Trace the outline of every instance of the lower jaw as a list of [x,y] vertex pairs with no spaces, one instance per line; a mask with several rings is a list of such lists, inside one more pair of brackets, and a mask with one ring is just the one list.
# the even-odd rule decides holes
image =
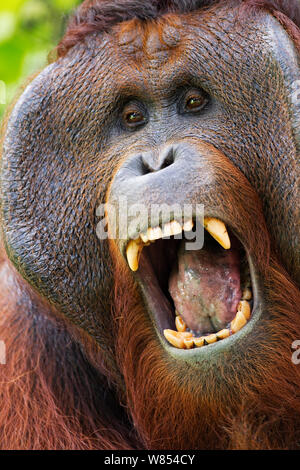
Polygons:
[[162,346],[170,356],[177,360],[192,362],[201,362],[207,359],[218,358],[222,356],[226,357],[226,353],[230,350],[240,351],[244,349],[244,344],[247,337],[254,329],[262,314],[262,307],[259,301],[260,295],[257,287],[259,284],[255,270],[249,256],[248,261],[252,283],[253,301],[250,318],[244,326],[238,331],[234,333],[231,331],[229,336],[223,339],[218,340],[210,344],[204,344],[201,348],[194,345],[190,348],[178,348],[168,342],[163,331],[170,329],[170,325],[174,325],[174,312],[169,302],[161,292],[160,286],[150,282],[144,282],[154,278],[151,265],[146,258],[142,259],[139,273],[137,277],[141,276],[144,281],[139,283],[147,310]]
[[253,331],[262,314],[262,310],[259,306],[252,311],[251,318],[247,324],[240,330],[236,333],[222,340],[198,348],[188,349],[179,349],[174,347],[164,340],[159,330],[156,331],[163,347],[171,357],[177,360],[196,362],[200,362],[215,359],[219,362],[220,358],[225,360],[230,359],[227,354],[229,351],[240,357],[243,350],[245,350],[245,343],[247,342],[247,338]]

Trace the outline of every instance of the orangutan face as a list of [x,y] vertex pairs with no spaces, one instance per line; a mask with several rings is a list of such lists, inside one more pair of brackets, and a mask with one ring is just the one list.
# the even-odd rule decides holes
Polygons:
[[[298,71],[295,47],[285,31],[271,15],[262,13],[246,21],[238,20],[235,9],[221,6],[205,11],[166,15],[152,22],[133,20],[119,24],[103,35],[91,35],[50,66],[33,82],[14,112],[7,139],[14,139],[14,146],[9,146],[3,162],[3,232],[8,254],[20,273],[63,314],[90,334],[105,352],[124,387],[122,391],[136,427],[143,430],[149,442],[174,433],[173,445],[180,441],[180,433],[196,428],[201,415],[201,439],[209,439],[218,430],[203,431],[230,412],[235,413],[247,399],[258,404],[258,396],[270,396],[270,390],[280,386],[282,377],[289,369],[289,348],[298,331],[299,321],[294,302],[299,294],[292,282],[299,274],[296,180],[296,157],[299,140],[296,105],[290,97]],[[117,226],[116,236],[108,242],[96,236],[96,209],[105,202],[109,233]],[[130,219],[130,230],[124,230],[121,203],[125,199],[128,209],[137,203],[145,209],[147,214],[142,223],[134,214]],[[204,228],[203,247],[188,249],[192,230]],[[171,426],[183,413],[185,422],[181,430]],[[189,445],[198,445],[200,436],[189,435]],[[277,371],[269,381],[268,370]],[[161,205],[171,210],[162,213]],[[186,218],[185,205],[191,209]]]
[[[289,113],[291,106],[289,92],[297,73],[296,60],[291,42],[275,21],[267,15],[247,26],[247,31],[232,21],[226,10],[220,9],[217,14],[196,14],[166,19],[144,30],[125,25],[115,36],[118,54],[116,62],[122,65],[122,82],[120,86],[126,95],[120,107],[120,131],[108,151],[112,160],[118,162],[108,195],[108,202],[121,214],[120,202],[125,196],[129,207],[137,203],[144,206],[148,215],[143,222],[131,216],[127,237],[116,241],[118,248],[127,261],[143,294],[146,315],[150,315],[163,348],[177,360],[199,362],[213,356],[225,359],[228,350],[241,358],[241,368],[248,346],[261,348],[261,334],[267,341],[273,328],[271,317],[277,307],[267,287],[270,244],[279,251],[284,266],[295,276],[297,269],[295,262],[296,241],[293,225],[296,216],[293,200],[295,153],[295,138]],[[202,249],[189,248],[190,231],[198,222],[206,228]],[[200,221],[196,213],[196,205],[204,205],[204,217]],[[282,166],[288,159],[291,171],[283,171]],[[189,216],[183,213],[185,204],[192,208]],[[170,211],[160,211],[163,203]]]

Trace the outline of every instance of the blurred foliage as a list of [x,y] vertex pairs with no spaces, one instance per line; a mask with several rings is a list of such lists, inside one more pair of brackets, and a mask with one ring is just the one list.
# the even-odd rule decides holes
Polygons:
[[0,0],[0,117],[2,116],[5,108],[4,100],[8,104],[13,97],[18,87],[27,77],[47,64],[47,58],[49,53],[57,44],[63,34],[69,14],[77,6],[81,3],[81,0]]

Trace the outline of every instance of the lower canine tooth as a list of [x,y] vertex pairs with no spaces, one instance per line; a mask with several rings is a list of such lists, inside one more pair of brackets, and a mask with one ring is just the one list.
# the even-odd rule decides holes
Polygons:
[[239,302],[238,307],[238,312],[241,312],[244,316],[246,320],[249,320],[251,315],[251,312],[249,302],[248,304],[247,300],[243,300]]
[[181,349],[185,349],[184,338],[175,333],[178,333],[172,330],[166,329],[164,331],[164,335],[168,342],[177,348]]
[[141,252],[143,248],[143,245],[140,240],[132,240],[128,243],[127,247],[126,252],[127,259],[129,266],[132,271],[137,271],[139,266],[139,260]]
[[247,322],[247,321],[245,317],[241,311],[238,311],[234,319],[231,323],[231,329],[233,333],[235,333],[241,329]]
[[186,338],[190,338],[194,335],[190,332],[186,332],[188,331],[181,332],[177,331],[176,333],[174,330],[174,334],[175,333],[179,336],[177,337],[181,337],[185,339]]
[[225,249],[230,249],[230,241],[228,233],[226,227],[224,223],[218,219],[209,217],[205,217],[204,220],[204,227],[216,241]]
[[178,332],[185,332],[185,331],[187,327],[186,323],[184,321],[180,316],[176,316],[175,322],[175,326],[176,326]]

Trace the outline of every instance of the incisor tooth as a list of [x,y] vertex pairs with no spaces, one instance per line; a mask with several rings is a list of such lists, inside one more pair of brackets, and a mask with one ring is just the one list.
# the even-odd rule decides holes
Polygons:
[[239,302],[238,307],[238,312],[241,312],[244,316],[246,320],[249,320],[251,313],[250,306],[247,300],[243,300]]
[[186,231],[191,231],[193,228],[193,221],[191,218],[190,220],[185,222],[183,226],[183,230]]
[[241,329],[247,322],[246,318],[245,317],[241,311],[238,311],[234,319],[232,320],[231,325],[231,329],[233,333],[235,333]]
[[145,233],[141,233],[140,236],[142,240],[145,244],[148,243],[149,240],[147,234]]
[[175,322],[175,326],[176,326],[178,332],[185,332],[186,328],[187,328],[186,324],[183,319],[179,316],[176,316]]
[[185,345],[184,346],[184,341],[183,337],[178,336],[175,331],[167,329],[164,330],[164,335],[168,342],[174,346],[180,349],[184,349]]
[[228,233],[226,227],[224,223],[218,219],[210,217],[205,217],[204,220],[204,227],[216,241],[225,249],[229,249],[231,245],[230,246],[230,241]]
[[176,235],[182,233],[182,228],[178,221],[173,220],[172,222],[168,223],[165,224],[163,228],[163,237],[166,237]]
[[162,231],[160,227],[156,227],[154,228],[148,228],[147,232],[147,236],[150,241],[156,240],[162,238]]
[[132,271],[137,271],[139,266],[139,260],[141,252],[143,248],[143,244],[138,240],[132,240],[128,243],[127,247],[126,252],[127,259],[129,266]]

